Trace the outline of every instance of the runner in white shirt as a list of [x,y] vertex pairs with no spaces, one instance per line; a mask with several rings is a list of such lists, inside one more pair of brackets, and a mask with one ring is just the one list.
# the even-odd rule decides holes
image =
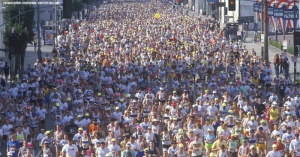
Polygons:
[[64,145],[62,149],[63,156],[66,157],[64,156],[73,157],[78,157],[78,152],[79,154],[78,149],[78,147],[77,146],[73,144],[72,139],[69,139],[68,142],[68,144]]
[[281,155],[279,151],[277,151],[277,146],[278,145],[274,144],[272,146],[272,151],[269,151],[267,155],[265,156],[268,157],[281,157]]
[[95,154],[96,152],[96,157],[106,157],[104,156],[110,152],[110,150],[106,147],[105,146],[105,142],[103,142],[99,145],[101,146],[97,148]]
[[111,153],[112,153],[114,157],[119,157],[121,152],[121,150],[120,146],[116,143],[116,139],[114,138],[112,138],[111,141],[112,143],[107,147]]
[[291,154],[296,156],[296,157],[300,156],[300,144],[299,135],[297,132],[295,135],[295,139],[293,139],[290,143],[290,147],[289,145],[290,152]]
[[10,120],[8,119],[6,119],[5,123],[2,127],[1,130],[2,128],[3,134],[3,140],[8,141],[8,137],[10,136],[10,129],[14,128],[13,127],[10,123],[9,125]]

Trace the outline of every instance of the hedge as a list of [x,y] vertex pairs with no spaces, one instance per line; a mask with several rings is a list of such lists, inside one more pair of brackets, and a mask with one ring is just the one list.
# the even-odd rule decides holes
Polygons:
[[[281,50],[282,50],[282,43],[280,42],[276,42],[278,41],[272,40],[270,38],[269,43],[270,45]],[[292,55],[294,54],[294,48],[289,46],[288,45],[287,50],[286,52]]]

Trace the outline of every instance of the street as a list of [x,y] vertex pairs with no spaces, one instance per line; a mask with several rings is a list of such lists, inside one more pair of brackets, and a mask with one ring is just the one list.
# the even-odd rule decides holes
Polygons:
[[[253,32],[249,31],[248,33],[249,35],[246,39],[245,43],[244,44],[248,50],[250,52],[252,48],[253,48],[257,55],[261,58],[261,46],[263,46],[263,44],[259,43],[254,43],[252,42],[253,38]],[[26,69],[29,63],[30,64],[32,68],[34,63],[38,57],[36,52],[34,52],[34,48],[33,45],[28,45],[28,46],[25,57],[24,68]],[[50,130],[54,129],[54,125],[53,120],[51,115],[48,110],[48,113],[45,120],[46,120],[46,130]],[[273,47],[269,46],[269,61],[272,62],[274,54],[279,54],[283,53],[280,50]],[[50,57],[51,56],[51,52],[53,48],[52,46],[42,46],[41,48],[42,52],[42,56],[44,56],[48,53]],[[2,143],[2,147],[0,149],[2,156],[7,156],[6,153],[6,143]],[[269,139],[268,138],[267,145],[267,151],[271,150],[271,145],[272,147],[273,140]],[[187,10],[183,10],[183,12],[185,12],[190,16],[197,17],[195,18],[199,17],[192,12],[194,11]],[[294,72],[293,68],[294,70],[293,64],[291,64],[290,69],[290,73],[293,77]],[[40,155],[40,151],[38,146],[35,149],[35,155]],[[9,63],[8,57],[3,57],[4,61]],[[290,35],[287,35],[286,38],[288,40],[290,39]],[[205,16],[201,16],[202,20],[207,18]],[[298,57],[297,63],[299,64],[300,63],[300,59]],[[290,60],[291,57],[288,53],[287,56]],[[297,67],[299,72],[300,67],[299,65]],[[160,150],[162,153],[162,149],[160,144]],[[271,64],[272,68],[273,69],[274,69],[273,64]],[[240,74],[241,73],[237,74],[240,75]],[[282,78],[282,73],[281,76]],[[275,76],[274,74],[273,77]]]
[[[33,64],[36,61],[37,57],[37,53],[34,52],[34,46],[32,45],[28,45],[25,57],[24,66],[25,70],[26,69],[28,64],[31,64],[31,68]],[[54,125],[53,120],[51,116],[48,111],[48,113],[46,117],[46,130],[50,130],[54,128]],[[51,55],[50,54],[53,48],[52,46],[42,46],[41,51],[42,49],[42,56],[45,56],[47,54]],[[2,142],[1,144],[0,151],[1,152],[3,157],[7,156],[6,153],[6,143]],[[39,152],[39,147],[36,147],[35,150],[35,151],[36,156]],[[3,57],[4,61],[9,63],[8,57]],[[8,85],[9,87],[9,82]]]

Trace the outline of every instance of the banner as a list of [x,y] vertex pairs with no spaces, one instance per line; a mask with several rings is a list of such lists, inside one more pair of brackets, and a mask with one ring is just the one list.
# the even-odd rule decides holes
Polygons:
[[54,30],[45,30],[45,32],[44,41],[45,45],[54,45]]

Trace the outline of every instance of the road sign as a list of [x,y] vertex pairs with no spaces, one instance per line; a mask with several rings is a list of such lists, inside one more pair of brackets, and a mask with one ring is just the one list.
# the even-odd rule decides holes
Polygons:
[[281,55],[282,58],[286,57],[287,53],[286,52],[282,52]]
[[215,3],[219,1],[217,0],[206,0],[206,2],[208,2]]
[[254,21],[254,16],[246,16],[244,17],[240,17],[238,18],[238,22],[239,24],[246,23],[253,23]]
[[288,46],[287,41],[288,40],[283,40],[282,44],[283,43],[282,45],[284,50],[286,50]]
[[261,4],[260,6],[259,4],[258,8],[258,12],[261,13],[263,13],[261,12],[265,10],[264,9]]
[[253,6],[253,12],[258,12],[259,10],[259,6],[260,8],[261,4],[254,3]]
[[58,11],[63,10],[63,7],[62,6],[58,6],[57,9]]
[[291,56],[292,63],[293,62],[297,62],[297,57],[295,56]]
[[269,16],[273,16],[274,12],[274,8],[272,7],[268,7],[267,11],[268,15]]
[[261,34],[261,43],[264,43],[264,34]]
[[[283,14],[283,19],[294,19],[294,18],[298,19],[299,17],[299,11],[298,7],[294,7],[293,9],[288,9],[284,10],[284,14],[283,12],[284,16]],[[296,12],[295,16],[296,14],[296,17],[294,17],[294,16],[294,12]]]
[[274,8],[273,13],[273,17],[278,18],[283,18],[284,10],[283,8]]
[[226,3],[224,2],[215,3],[217,4],[217,7],[225,7],[226,5]]

